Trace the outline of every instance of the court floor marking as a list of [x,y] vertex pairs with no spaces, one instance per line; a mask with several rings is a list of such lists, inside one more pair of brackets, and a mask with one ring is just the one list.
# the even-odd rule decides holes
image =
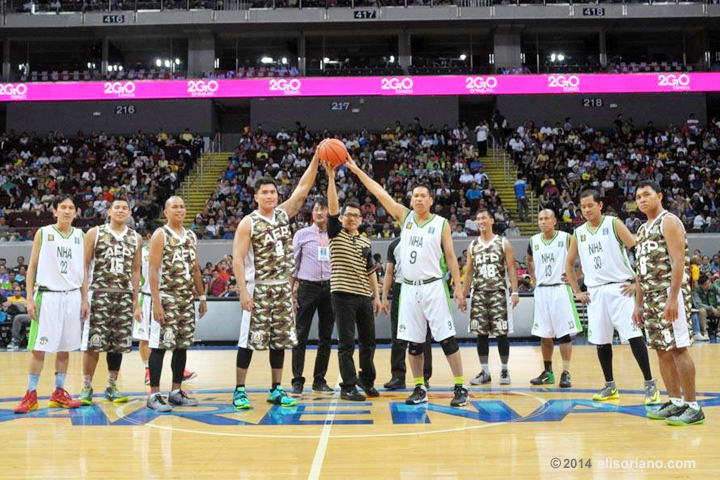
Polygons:
[[[340,395],[340,392],[336,391],[333,395],[321,434],[313,461],[311,467],[308,480],[318,480],[321,473],[333,423]],[[338,386],[342,379],[339,374],[336,383]]]
[[[215,436],[254,438],[276,438],[299,439],[320,439],[322,435],[296,435],[249,434],[226,432],[220,432],[205,430],[198,430],[168,426],[157,425],[152,423],[141,423],[126,417],[124,411],[125,407],[137,402],[132,400],[116,410],[116,414],[121,418],[138,426],[187,433]],[[415,436],[448,433],[494,427],[516,422],[522,419],[503,422],[491,423],[453,428],[415,432],[389,433],[367,434],[354,434],[332,435],[332,439],[386,438],[393,437]],[[514,394],[530,398],[538,402],[541,406],[547,404],[547,399],[520,392],[511,392]],[[524,418],[525,420],[539,415],[543,412],[539,408],[534,415],[530,415]],[[330,430],[329,428],[327,434],[329,440],[330,434]]]

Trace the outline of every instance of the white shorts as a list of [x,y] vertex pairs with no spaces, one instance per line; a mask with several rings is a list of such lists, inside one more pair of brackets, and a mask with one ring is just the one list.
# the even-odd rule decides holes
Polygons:
[[63,292],[41,291],[36,294],[35,299],[37,311],[37,318],[32,320],[28,349],[51,353],[75,351],[81,347],[81,336],[82,328],[80,315],[81,309],[81,293],[78,289],[73,291]]
[[439,280],[423,285],[415,285],[403,283],[400,294],[397,338],[403,340],[415,343],[424,343],[426,339],[428,324],[431,331],[433,339],[439,342],[456,335],[451,309],[450,299],[444,280]]
[[141,292],[138,297],[142,307],[142,318],[141,322],[134,321],[132,335],[133,339],[141,341],[148,341],[150,334],[150,321],[152,310],[152,304],[151,297],[148,293],[147,295]]
[[568,285],[538,286],[534,292],[534,313],[532,335],[544,338],[559,338],[569,335],[574,335],[582,331],[579,317],[571,290]]
[[588,341],[593,344],[602,345],[612,343],[614,330],[617,330],[622,343],[627,343],[629,339],[643,336],[642,331],[635,326],[632,319],[635,303],[634,297],[623,295],[622,290],[625,284],[614,283],[588,288],[591,303],[587,306],[588,324]]

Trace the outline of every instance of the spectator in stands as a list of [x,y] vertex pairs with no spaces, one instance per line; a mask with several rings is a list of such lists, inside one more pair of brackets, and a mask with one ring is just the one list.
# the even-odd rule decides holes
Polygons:
[[715,337],[717,334],[718,323],[720,320],[720,308],[718,308],[718,295],[720,295],[720,291],[716,286],[712,284],[709,276],[705,274],[701,274],[699,278],[698,284],[693,291],[693,306],[698,309],[700,321],[701,331],[698,337],[696,334],[696,340],[709,340],[708,332]]
[[476,126],[475,131],[476,137],[476,141],[478,152],[479,157],[487,157],[488,140],[489,128],[487,121],[483,120]]
[[507,223],[507,227],[504,231],[503,234],[506,236],[521,236],[521,232],[519,228],[518,228],[513,220],[511,220]]
[[517,179],[514,185],[515,195],[517,204],[519,220],[524,222],[529,221],[528,216],[528,200],[526,194],[527,183],[524,175],[520,173],[517,175]]

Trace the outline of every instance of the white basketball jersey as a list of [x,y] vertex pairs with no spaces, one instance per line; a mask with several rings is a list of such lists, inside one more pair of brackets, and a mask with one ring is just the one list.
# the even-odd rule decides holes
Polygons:
[[564,272],[565,266],[570,240],[570,234],[558,230],[552,240],[546,241],[542,233],[534,235],[531,239],[531,248],[535,269],[534,273],[537,286],[563,284],[562,276]]
[[55,291],[66,291],[78,289],[82,286],[84,271],[84,233],[79,229],[72,227],[68,236],[64,237],[54,225],[40,227],[41,241],[35,284],[39,288]]
[[598,229],[592,229],[587,222],[575,230],[575,234],[585,282],[589,288],[611,283],[621,283],[635,280],[635,274],[630,265],[626,249],[620,242],[615,231],[614,222],[616,217],[610,216],[603,216]]
[[140,290],[142,293],[151,294],[149,280],[149,248],[146,244],[142,249],[141,260],[141,288]]
[[442,232],[446,221],[443,217],[433,214],[429,220],[425,221],[422,225],[417,222],[414,211],[410,211],[404,220],[401,235],[400,247],[401,267],[403,278],[409,281],[421,281],[433,278],[442,278],[444,274],[443,266],[444,260],[442,246]]

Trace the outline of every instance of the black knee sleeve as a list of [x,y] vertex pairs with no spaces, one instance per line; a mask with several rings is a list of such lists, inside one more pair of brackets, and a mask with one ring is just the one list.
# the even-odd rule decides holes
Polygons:
[[150,371],[150,387],[159,387],[164,357],[166,351],[161,349],[151,349],[148,366]]
[[489,353],[489,337],[486,335],[480,335],[477,339],[477,352],[480,357],[488,357]]
[[572,339],[570,335],[568,334],[564,336],[559,338],[558,341],[559,344],[571,343],[572,341]]
[[121,353],[115,353],[107,352],[107,361],[108,371],[114,371],[116,372],[120,370],[121,365],[122,361],[122,357],[123,357]]
[[410,355],[415,356],[421,355],[423,352],[424,343],[419,343],[409,342],[409,344],[408,351]]
[[510,348],[509,339],[507,335],[497,335],[498,348],[498,352],[502,359],[503,357],[507,358],[509,356],[509,352]]
[[269,355],[270,363],[272,369],[279,369],[283,368],[285,353],[285,349],[270,349]]
[[440,342],[442,349],[446,356],[451,355],[455,353],[459,350],[459,346],[455,337],[452,336]]
[[241,347],[239,347],[237,355],[236,364],[237,368],[246,369],[249,367],[253,354],[253,350]]
[[173,376],[173,384],[181,384],[183,380],[184,376],[184,371],[186,366],[187,354],[187,349],[177,349],[173,351],[171,363],[172,370]]

